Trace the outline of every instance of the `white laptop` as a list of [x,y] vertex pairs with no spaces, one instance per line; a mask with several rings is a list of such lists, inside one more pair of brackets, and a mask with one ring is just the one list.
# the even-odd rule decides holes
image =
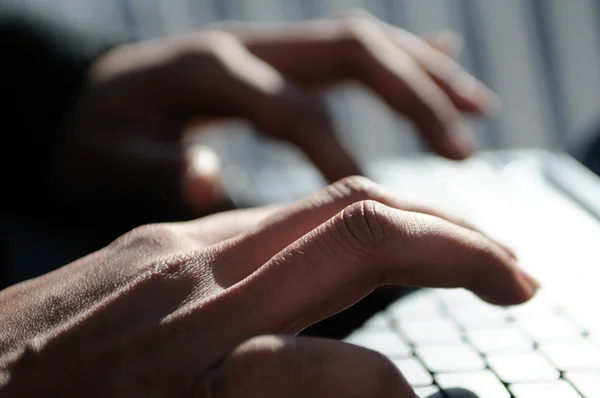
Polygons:
[[[420,396],[425,397],[445,389],[459,387],[469,389],[482,398],[600,398],[600,217],[600,180],[568,156],[539,151],[485,153],[465,162],[452,162],[433,157],[382,161],[368,166],[368,175],[374,180],[402,194],[437,206],[464,217],[492,236],[510,245],[517,253],[524,268],[541,281],[543,287],[534,300],[525,305],[505,309],[487,305],[465,290],[420,290],[392,304],[347,337],[346,341],[382,352],[395,362]],[[257,173],[251,186],[270,187],[259,192],[239,191],[233,195],[235,201],[255,204],[289,200],[319,188],[312,171],[278,168]],[[294,189],[274,181],[293,181]]]

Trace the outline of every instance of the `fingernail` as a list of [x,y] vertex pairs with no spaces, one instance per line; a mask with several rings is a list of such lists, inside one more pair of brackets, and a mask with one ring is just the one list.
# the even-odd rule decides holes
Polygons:
[[521,275],[531,288],[534,293],[542,287],[542,286],[538,280],[536,279],[530,274],[523,270],[520,270]]

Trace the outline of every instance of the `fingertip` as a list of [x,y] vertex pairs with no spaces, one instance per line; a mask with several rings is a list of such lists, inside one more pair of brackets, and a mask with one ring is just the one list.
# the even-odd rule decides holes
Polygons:
[[500,113],[502,109],[502,102],[498,95],[496,94],[477,79],[467,73],[461,73],[459,77],[454,80],[452,87],[455,95],[459,97],[465,102],[470,105],[472,111],[482,114],[488,117],[494,117]]
[[541,290],[542,286],[540,282],[534,277],[529,273],[527,271],[520,269],[521,277],[525,280],[528,285],[533,291],[534,295],[540,288]]
[[511,267],[512,269],[512,276],[513,282],[509,285],[504,285],[504,288],[500,290],[487,288],[485,292],[481,292],[473,291],[482,299],[491,304],[503,306],[508,306],[519,305],[529,301],[536,295],[542,285],[532,276],[521,268],[514,260]]
[[443,143],[444,151],[442,154],[453,160],[463,160],[469,157],[477,151],[477,148],[475,136],[472,131],[463,122],[457,122],[449,128],[445,135],[445,139]]
[[508,305],[515,305],[522,304],[532,299],[537,293],[541,286],[539,282],[532,276],[521,268],[518,268],[518,275],[517,279],[523,293],[519,296],[516,296],[515,302]]
[[203,211],[208,209],[216,203],[220,190],[221,165],[218,155],[209,147],[202,145],[194,145],[186,149],[184,162],[185,164],[185,173],[183,179],[182,192],[185,203],[192,209],[198,211]]

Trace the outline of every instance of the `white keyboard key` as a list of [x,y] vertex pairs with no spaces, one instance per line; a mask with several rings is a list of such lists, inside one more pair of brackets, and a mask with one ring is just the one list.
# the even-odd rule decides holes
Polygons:
[[446,307],[459,308],[463,308],[472,306],[476,302],[482,300],[469,291],[464,289],[439,289],[434,292],[444,304]]
[[406,359],[398,360],[393,360],[394,363],[402,373],[406,379],[413,387],[422,386],[428,386],[433,383],[433,379],[431,375],[424,367],[416,358],[410,358]]
[[487,361],[491,368],[497,373],[501,380],[508,383],[553,381],[559,379],[559,373],[539,352],[534,352],[523,354],[512,354],[489,356]]
[[[540,351],[544,353],[557,368],[562,371],[573,370],[589,370],[596,369],[600,370],[600,346],[588,340],[588,341],[557,343],[549,343],[540,345]],[[600,386],[600,378],[598,382]]]
[[497,329],[480,329],[467,331],[467,339],[481,352],[485,354],[502,353],[527,352],[533,350],[533,341],[520,330],[513,328],[501,328]]
[[476,308],[458,311],[453,311],[449,308],[450,316],[466,329],[471,329],[504,327],[508,324],[507,315],[504,310],[490,306],[486,307],[482,305]]
[[345,341],[353,344],[377,351],[391,358],[406,357],[411,355],[411,351],[409,347],[401,338],[398,334],[392,331],[376,331],[366,330],[350,335]]
[[557,312],[558,308],[545,292],[539,291],[531,300],[523,304],[509,308],[507,311],[510,316],[518,320],[531,320],[541,318],[553,317]]
[[518,323],[534,340],[539,342],[559,340],[575,340],[581,338],[583,334],[582,330],[570,320],[562,316],[556,316],[552,317],[535,319],[522,320]]
[[460,373],[453,373],[436,375],[435,379],[437,384],[443,389],[458,388],[464,388],[483,398],[510,398],[510,395],[508,391],[495,375],[489,371],[484,371],[482,372]]
[[475,351],[472,347],[465,344],[450,344],[452,345],[429,346],[416,348],[416,353],[423,361],[429,370],[436,373],[477,371],[485,369],[485,364],[483,360]]
[[415,293],[389,306],[386,312],[388,313],[393,320],[397,322],[417,321],[438,320],[442,315],[440,304],[436,296],[430,291],[426,291]]
[[391,331],[392,329],[388,318],[385,313],[379,313],[374,316],[367,321],[361,326],[361,330],[385,331]]
[[582,393],[585,398],[600,398],[600,371],[596,372],[569,372],[564,376],[568,380]]
[[461,325],[466,328],[478,328],[501,327],[506,325],[508,319],[508,315],[505,308],[494,306],[483,301],[471,293],[463,290],[454,290],[451,294],[445,293],[439,293],[448,314]]
[[398,328],[406,337],[410,342],[416,345],[422,345],[446,343],[457,343],[462,341],[461,337],[461,333],[457,325],[452,321],[448,319],[437,319],[439,320],[425,321],[412,321],[399,323]]
[[563,380],[549,383],[514,384],[510,386],[510,390],[515,398],[581,398],[581,396],[573,387]]
[[421,387],[415,388],[415,392],[417,396],[422,398],[426,398],[434,394],[436,394],[440,392],[439,388],[438,388],[434,386],[428,386],[426,387]]

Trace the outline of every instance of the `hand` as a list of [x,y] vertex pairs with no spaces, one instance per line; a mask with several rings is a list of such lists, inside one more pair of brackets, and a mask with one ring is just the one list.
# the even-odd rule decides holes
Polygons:
[[156,197],[172,200],[182,200],[195,209],[204,209],[212,204],[218,184],[219,165],[216,156],[207,149],[184,148],[180,138],[191,124],[197,125],[227,118],[243,118],[270,136],[297,144],[330,181],[361,172],[354,160],[337,138],[319,92],[328,87],[350,81],[359,81],[378,95],[394,110],[406,116],[435,151],[452,159],[462,159],[473,153],[474,145],[460,118],[460,112],[484,114],[492,111],[495,96],[438,48],[440,41],[432,38],[433,45],[401,29],[388,25],[369,16],[353,14],[339,19],[304,22],[277,27],[254,26],[238,23],[217,24],[211,29],[182,36],[124,45],[104,54],[90,70],[88,83],[73,117],[64,150],[65,166],[63,171],[76,181],[106,187],[100,193],[122,199],[126,193],[136,192],[139,198]]
[[375,352],[336,341],[293,337],[300,330],[353,304],[381,284],[401,284],[449,288],[466,287],[490,303],[505,305],[521,303],[531,298],[537,289],[533,279],[517,267],[513,253],[450,215],[396,198],[364,178],[347,178],[291,206],[229,212],[186,223],[150,225],[133,230],[105,248],[45,276],[7,289],[0,294],[0,397],[101,397],[319,397],[342,396],[379,397],[414,397],[412,390],[390,361]]

